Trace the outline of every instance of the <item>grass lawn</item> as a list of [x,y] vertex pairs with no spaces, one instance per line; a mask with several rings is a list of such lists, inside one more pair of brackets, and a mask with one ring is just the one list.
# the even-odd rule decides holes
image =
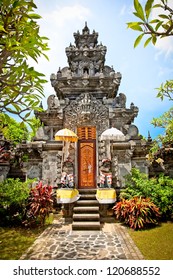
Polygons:
[[143,255],[145,259],[150,260],[173,260],[173,223],[169,222],[167,223],[162,223],[161,226],[156,227],[151,229],[140,231],[136,231],[129,229],[128,231],[131,237]]
[[3,260],[15,260],[19,259],[24,252],[32,245],[35,240],[43,231],[48,225],[52,223],[53,219],[51,216],[48,220],[47,218],[46,224],[44,227],[40,227],[32,229],[29,229],[17,227],[8,228],[6,227],[0,227],[0,259]]
[[19,259],[26,249],[30,246],[43,230],[43,228],[33,229],[34,230],[29,229],[19,228],[18,227],[14,228],[4,228],[0,227],[0,259],[9,260],[15,260]]

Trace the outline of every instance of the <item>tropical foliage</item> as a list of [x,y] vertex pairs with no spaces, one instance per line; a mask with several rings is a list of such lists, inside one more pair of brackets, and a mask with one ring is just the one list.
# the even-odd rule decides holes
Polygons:
[[[135,11],[133,14],[137,17],[139,21],[135,22],[131,22],[127,23],[128,27],[132,29],[141,33],[136,39],[134,43],[134,47],[136,47],[141,41],[145,34],[148,37],[144,44],[145,48],[150,42],[154,44],[155,45],[157,41],[158,38],[162,38],[170,36],[173,36],[173,20],[172,16],[173,14],[173,10],[168,4],[168,0],[160,0],[159,2],[154,0],[147,0],[144,7],[141,4],[138,0],[134,0],[134,7]],[[159,9],[158,16],[154,19],[151,18],[153,9]]]
[[[29,135],[28,129],[24,123],[22,126],[14,119],[10,117],[10,122],[7,121],[5,117],[4,120],[0,125],[0,131],[4,136],[6,140],[12,142],[14,145],[20,143],[24,140],[27,140]],[[1,117],[3,115],[1,114],[0,114]]]
[[35,13],[36,6],[33,0],[0,0],[0,88],[1,92],[0,99],[0,109],[1,117],[0,122],[4,122],[4,115],[10,123],[9,113],[19,116],[24,121],[29,121],[30,114],[34,110],[40,110],[39,103],[40,105],[40,99],[43,95],[43,85],[46,81],[44,75],[35,70],[34,67],[30,66],[28,59],[32,59],[37,62],[40,56],[46,56],[44,52],[48,50],[47,42],[47,38],[39,35],[39,26],[37,22],[41,17]]
[[136,230],[138,229],[142,229],[152,224],[156,224],[158,223],[158,219],[160,215],[159,210],[153,202],[148,198],[135,197],[128,200],[123,199],[114,206],[113,209],[115,212],[116,217],[126,224],[131,228]]
[[48,217],[53,205],[52,194],[52,186],[46,185],[42,185],[44,184],[40,181],[36,186],[31,189],[28,201],[28,209],[26,215],[27,219],[25,222],[26,225],[30,225],[34,224],[38,222],[42,225],[44,225],[46,217]]
[[[144,5],[141,4],[139,0],[134,0],[134,7],[135,11],[133,13],[137,19],[137,21],[127,23],[127,27],[141,33],[137,37],[134,43],[134,47],[137,47],[141,40],[145,38],[144,47],[146,47],[150,42],[154,45],[157,43],[158,39],[164,40],[165,37],[173,36],[173,9],[171,3],[171,1],[167,0],[162,0],[158,1],[154,0],[146,0]],[[170,108],[170,110],[158,118],[154,118],[151,123],[155,126],[165,128],[165,132],[164,135],[159,135],[159,136],[154,143],[153,153],[159,149],[160,145],[171,144],[172,146],[173,142],[172,136],[173,126],[172,118],[173,112],[173,108]],[[171,101],[173,100],[173,80],[171,79],[161,84],[157,89],[158,92],[156,96],[162,100],[166,97]],[[154,13],[157,16],[153,16]]]
[[49,217],[49,214],[52,209],[53,204],[52,195],[52,187],[47,185],[43,185],[41,181],[37,184],[32,180],[28,180],[25,182],[20,181],[19,179],[15,179],[9,178],[0,183],[0,226],[5,226],[20,225],[24,224],[26,226],[30,226],[38,224],[44,225],[47,217]]
[[27,204],[27,200],[29,196],[30,188],[32,183],[31,179],[25,182],[21,182],[19,179],[15,179],[9,178],[0,183],[0,225],[13,225],[21,224],[23,219],[24,219],[26,206]]
[[169,177],[162,174],[157,178],[151,178],[149,179],[146,174],[141,173],[138,169],[133,168],[131,171],[131,174],[126,176],[125,180],[125,184],[126,188],[120,194],[121,198],[128,199],[132,199],[133,197],[137,197],[150,198],[153,203],[159,208],[161,215],[162,219],[169,219],[172,217],[173,213],[173,179],[169,178]]

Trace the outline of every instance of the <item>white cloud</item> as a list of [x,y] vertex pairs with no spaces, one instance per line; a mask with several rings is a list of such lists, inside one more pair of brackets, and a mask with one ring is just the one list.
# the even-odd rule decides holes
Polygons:
[[[167,57],[173,54],[173,40],[172,35],[171,37],[159,38],[158,38],[155,46],[158,50],[158,52],[155,57],[157,59],[161,54],[165,54],[166,56]],[[169,14],[169,12],[164,10],[161,8],[156,8],[152,10],[152,13],[151,20],[154,19],[158,18],[158,15],[161,14]],[[168,0],[168,6],[173,9],[173,4],[172,0]],[[156,4],[161,2],[158,0],[154,2]],[[161,31],[161,29],[158,30]],[[164,20],[163,18],[162,20]]]
[[[50,38],[49,42],[50,52],[49,51],[50,60],[53,60],[53,62],[55,62],[55,53],[58,57],[59,52],[61,54],[59,58],[61,61],[62,59],[62,53],[64,53],[65,47],[67,47],[68,46],[64,44],[69,44],[70,42],[69,41],[72,36],[73,32],[77,31],[77,28],[75,31],[75,27],[78,28],[80,27],[82,22],[83,26],[86,20],[86,19],[90,17],[91,13],[90,9],[89,9],[84,6],[77,4],[73,4],[75,5],[61,7],[60,5],[56,5],[53,11],[50,14],[50,11],[44,11],[42,14],[42,20],[40,21],[41,33]],[[50,57],[54,55],[54,60],[53,57]],[[65,42],[68,40],[68,43]]]
[[168,76],[168,77],[173,75],[173,69],[168,67],[160,66],[159,69],[158,73],[158,77],[167,76]]
[[134,13],[134,8],[133,4],[128,5],[124,4],[121,8],[119,13],[119,17],[120,16],[132,15],[133,11]]
[[127,8],[128,7],[124,4],[121,9],[119,14],[120,16],[124,16],[126,12]]
[[77,5],[70,6],[66,6],[61,8],[57,6],[56,10],[55,10],[50,14],[44,15],[44,19],[51,20],[52,24],[54,24],[59,27],[61,27],[73,20],[85,20],[90,14],[91,13],[89,9],[81,5],[75,4]]
[[160,39],[158,38],[157,42],[155,46],[158,50],[158,52],[156,54],[155,58],[158,59],[158,58],[161,54],[165,54],[167,58],[168,57],[172,54],[173,54],[173,38],[171,37],[167,37]]

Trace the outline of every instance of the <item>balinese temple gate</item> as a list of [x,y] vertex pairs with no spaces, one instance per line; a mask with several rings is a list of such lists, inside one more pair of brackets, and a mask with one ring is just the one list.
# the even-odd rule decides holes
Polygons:
[[[126,94],[118,92],[121,80],[121,74],[115,71],[112,66],[105,65],[105,57],[107,49],[102,43],[98,44],[98,33],[94,31],[91,33],[86,23],[81,33],[74,33],[75,42],[65,49],[68,62],[68,66],[58,70],[56,74],[51,74],[50,80],[55,93],[50,95],[47,100],[48,108],[42,112],[35,112],[36,117],[40,119],[43,125],[37,132],[35,137],[32,142],[20,145],[19,149],[25,153],[29,154],[29,159],[26,165],[26,173],[28,178],[38,178],[59,188],[63,188],[59,196],[60,202],[63,197],[65,189],[75,188],[74,198],[67,195],[64,206],[66,217],[71,217],[73,220],[73,228],[79,228],[83,223],[85,228],[90,228],[87,224],[87,219],[92,229],[92,222],[95,229],[100,226],[98,217],[106,218],[106,210],[110,203],[114,202],[119,191],[123,186],[124,176],[129,173],[132,167],[138,168],[143,172],[148,173],[148,168],[146,162],[146,156],[148,148],[148,142],[143,140],[141,136],[139,136],[138,129],[133,123],[138,114],[138,109],[132,102],[130,108],[126,108]],[[55,141],[55,134],[60,130],[65,128],[74,132],[78,138],[77,142]],[[114,134],[107,135],[107,138],[102,137],[105,131],[112,128]],[[79,198],[78,192],[81,198],[75,203],[74,201]],[[97,206],[99,210],[95,212]],[[87,205],[89,210],[85,209]],[[107,192],[103,192],[106,188]]]

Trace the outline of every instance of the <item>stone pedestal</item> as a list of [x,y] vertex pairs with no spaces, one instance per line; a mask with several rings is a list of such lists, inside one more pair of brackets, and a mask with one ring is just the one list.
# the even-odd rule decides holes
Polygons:
[[73,211],[74,203],[69,203],[71,204],[63,204],[62,207],[63,218],[64,218],[66,222],[72,222]]

